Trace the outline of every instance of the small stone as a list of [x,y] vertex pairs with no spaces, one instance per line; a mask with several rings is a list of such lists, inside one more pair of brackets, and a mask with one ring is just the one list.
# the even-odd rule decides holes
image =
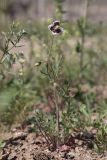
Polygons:
[[74,159],[75,155],[76,154],[72,152],[68,152],[70,153],[67,153],[66,157],[68,158],[66,159]]

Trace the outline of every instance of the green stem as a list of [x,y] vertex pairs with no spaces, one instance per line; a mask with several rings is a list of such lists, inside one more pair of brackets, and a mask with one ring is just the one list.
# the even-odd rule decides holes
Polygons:
[[[58,149],[59,145],[59,133],[60,129],[59,122],[59,109],[58,100],[58,96],[56,86],[53,86],[54,101],[56,110],[56,133],[57,131],[56,140],[56,146]],[[49,74],[51,78],[55,83],[56,81],[56,77],[53,66],[52,67],[53,63],[51,62],[51,58],[53,58],[52,53],[52,49],[54,41],[54,36],[52,36],[51,42],[48,52],[48,61],[47,70],[48,76]],[[52,73],[52,77],[51,75]]]
[[0,60],[0,64],[2,64],[2,61],[5,55],[5,54],[4,52]]
[[85,33],[82,33],[81,40],[81,48],[80,61],[80,68],[82,74],[84,63],[84,51],[85,37]]
[[59,122],[59,111],[58,98],[56,86],[54,86],[54,90],[53,88],[54,92],[55,105],[56,111],[56,128],[57,134],[56,145],[58,149],[59,146],[59,133],[60,129]]
[[21,64],[22,72],[22,86],[24,83],[24,66],[25,65]]
[[83,24],[84,22],[83,29],[81,32],[81,48],[80,61],[80,73],[82,73],[84,66],[84,54],[85,44],[85,40],[86,36],[85,33],[87,24],[88,14],[89,0],[85,0],[85,11],[84,16],[84,20]]
[[43,130],[39,122],[36,120],[36,124],[40,132],[47,142],[48,146],[50,146],[50,140],[48,136]]
[[48,52],[48,60],[51,56],[51,54],[52,52],[51,53],[53,45],[54,41],[54,36],[52,36],[51,42]]

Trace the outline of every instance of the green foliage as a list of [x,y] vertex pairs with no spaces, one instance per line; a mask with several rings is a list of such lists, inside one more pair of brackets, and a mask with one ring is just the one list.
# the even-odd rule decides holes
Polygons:
[[[107,52],[105,33],[107,32],[105,24],[94,24],[88,21],[86,17],[82,17],[75,23],[65,22],[61,21],[61,25],[64,29],[63,35],[54,36],[48,29],[51,20],[45,22],[41,22],[21,24],[13,23],[6,32],[2,32],[0,36],[0,108],[0,122],[10,127],[13,123],[27,119],[28,123],[32,124],[30,130],[40,133],[46,138],[48,145],[52,144],[58,147],[57,145],[64,144],[65,138],[70,136],[74,132],[84,132],[93,134],[93,130],[96,130],[93,141],[94,149],[100,152],[107,149],[107,124],[105,123],[107,118],[107,111],[106,107],[107,103],[107,97],[105,92],[99,91],[100,86],[106,85],[106,75],[107,65],[106,50]],[[63,12],[62,4],[64,1],[56,0],[55,2],[57,10],[56,16],[61,20]],[[29,42],[29,57],[26,56],[26,51],[22,52],[17,51],[19,48],[23,48],[23,41]],[[46,113],[41,110],[37,110],[36,104],[45,104],[49,109],[52,108],[51,112]],[[29,117],[27,117],[28,113],[33,110],[35,105],[36,111]],[[14,64],[16,64],[17,68],[14,68]],[[88,85],[89,86],[85,88],[84,85]],[[3,146],[1,141],[0,146]],[[95,119],[92,118],[96,115]]]
[[5,142],[2,140],[0,140],[0,149],[4,147],[5,146]]

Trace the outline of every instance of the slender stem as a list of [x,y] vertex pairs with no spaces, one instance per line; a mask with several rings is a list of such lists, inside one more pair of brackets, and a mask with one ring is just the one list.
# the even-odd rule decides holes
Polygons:
[[48,60],[50,58],[52,51],[52,49],[54,41],[54,36],[52,36],[51,42],[48,52]]
[[36,123],[40,132],[47,142],[48,145],[50,146],[49,138],[45,132],[43,132],[42,128],[39,122],[36,120]]
[[87,23],[88,15],[88,14],[89,0],[85,0],[85,8],[84,19],[84,23],[83,28],[81,32],[81,48],[80,61],[80,67],[81,73],[82,73],[84,65],[84,55],[85,41],[86,36],[85,33]]
[[2,64],[2,61],[5,55],[5,54],[4,52],[0,60],[0,64]]
[[[59,133],[60,129],[59,122],[59,109],[58,100],[58,96],[56,86],[53,86],[54,101],[56,110],[56,133],[57,131],[56,140],[56,146],[58,149],[59,145]],[[52,56],[53,58],[52,53],[52,49],[54,41],[54,36],[52,36],[52,37],[51,41],[52,39],[48,52],[48,61],[49,63],[47,65],[47,72],[49,76],[50,74],[50,78],[55,82],[56,82],[56,76],[54,72],[53,65],[52,67],[53,63],[51,61]],[[53,75],[51,78],[51,71]]]
[[24,83],[24,67],[23,63],[21,63],[22,73],[22,86]]
[[6,54],[7,53],[13,49],[15,46],[16,48],[16,46],[18,42],[17,40],[14,45],[9,49],[9,48],[6,50],[4,52],[0,60],[0,62],[1,64],[4,57]]
[[81,48],[80,61],[80,66],[81,74],[83,69],[84,63],[84,51],[85,37],[85,33],[82,33],[81,40]]
[[14,42],[16,43],[9,49],[7,50],[10,51],[15,47],[16,47],[16,46],[18,42]]
[[56,86],[54,86],[54,90],[53,88],[54,92],[55,105],[56,109],[56,126],[57,136],[56,145],[58,149],[59,146],[59,133],[60,129],[59,122],[59,110],[58,99]]
[[[89,0],[85,0],[85,11],[84,15],[85,21],[87,24],[88,13],[89,4]],[[86,24],[85,24],[85,25],[86,25]]]
[[[56,142],[56,146],[58,149],[59,145],[59,133],[60,129],[59,122],[59,109],[58,100],[58,96],[56,86],[53,86],[53,91],[55,104],[56,112],[56,133],[57,131],[56,139],[57,137]],[[49,51],[49,61],[50,59],[52,55],[51,56],[52,52],[52,49],[54,41],[54,36],[52,36],[52,40],[51,45]],[[54,70],[51,64],[50,63],[51,70],[53,74],[53,75],[54,83],[56,78],[56,77],[54,73]]]

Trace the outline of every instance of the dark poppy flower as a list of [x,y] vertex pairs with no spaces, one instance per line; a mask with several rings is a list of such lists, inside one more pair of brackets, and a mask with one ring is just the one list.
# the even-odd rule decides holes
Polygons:
[[53,23],[48,26],[49,30],[51,31],[53,35],[58,35],[63,33],[63,29],[60,25],[60,21],[54,21]]

